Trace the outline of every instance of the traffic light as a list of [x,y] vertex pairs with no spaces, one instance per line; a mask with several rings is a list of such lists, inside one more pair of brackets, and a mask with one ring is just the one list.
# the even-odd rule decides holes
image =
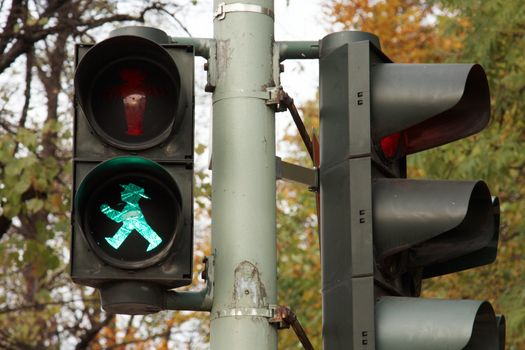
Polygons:
[[481,131],[490,120],[490,98],[487,80],[482,67],[474,64],[395,64],[382,53],[377,36],[362,32],[341,32],[328,35],[321,41],[320,78],[321,163],[320,169],[321,213],[321,247],[323,283],[323,330],[324,348],[328,350],[341,348],[395,350],[428,349],[500,349],[504,342],[504,322],[498,320],[491,305],[485,301],[455,300],[430,300],[419,298],[422,280],[491,263],[496,257],[499,232],[499,201],[492,197],[484,181],[415,180],[406,178],[406,156],[455,141]]
[[74,200],[72,218],[71,276],[75,282],[100,289],[103,309],[115,313],[142,314],[156,312],[163,308],[163,291],[191,283],[193,251],[193,180],[194,118],[194,50],[192,46],[170,44],[169,37],[161,30],[144,27],[124,27],[111,32],[110,37],[94,45],[81,44],[76,46],[74,153]]

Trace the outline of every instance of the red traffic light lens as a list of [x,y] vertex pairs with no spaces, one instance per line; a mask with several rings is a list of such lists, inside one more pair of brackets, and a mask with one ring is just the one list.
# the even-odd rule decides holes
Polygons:
[[91,103],[93,111],[91,122],[102,135],[116,143],[129,144],[138,144],[145,143],[154,139],[159,135],[170,129],[174,122],[179,88],[169,77],[167,73],[159,66],[152,62],[134,59],[130,60],[117,61],[107,67],[94,82],[93,95]]
[[108,144],[114,147],[126,150],[142,150],[158,146],[176,131],[188,107],[181,88],[181,79],[176,62],[164,47],[148,39],[136,36],[115,36],[101,42],[89,49],[80,60],[75,75],[75,88],[81,109],[95,134]]
[[390,135],[381,139],[380,143],[380,147],[382,152],[385,157],[391,160],[398,159],[406,155],[406,147],[407,139],[405,133],[396,133],[391,135]]

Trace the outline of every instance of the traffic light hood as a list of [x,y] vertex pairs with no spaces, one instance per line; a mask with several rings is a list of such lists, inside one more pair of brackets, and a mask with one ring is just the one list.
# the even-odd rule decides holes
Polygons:
[[460,139],[478,132],[486,126],[490,118],[490,99],[488,83],[483,68],[477,64],[412,64],[376,63],[371,66],[371,134],[375,142],[379,142],[387,136],[402,132],[404,145],[403,155],[411,154],[445,144]]
[[[497,256],[497,251],[499,239],[500,215],[499,199],[493,196],[492,201],[493,218],[492,223],[494,228],[492,237],[488,243],[478,249],[464,255],[442,262],[426,266],[423,270],[422,278],[429,278],[468,269],[489,264],[495,261]],[[487,232],[487,230],[482,230],[479,232]],[[487,224],[490,224],[490,220],[487,220]]]
[[[487,185],[481,181],[452,181],[392,179],[375,179],[373,194],[374,246],[380,260],[401,251],[409,250],[410,264],[416,267],[422,267],[424,277],[430,277],[485,264],[494,260],[496,251],[490,247],[496,246],[499,232],[499,202],[492,200]],[[462,260],[465,256],[476,252],[472,260]]]
[[499,327],[492,306],[486,301],[428,299],[397,297],[382,297],[376,304],[376,345],[378,350],[433,350],[437,349],[460,350],[491,350],[500,348],[499,343],[501,336],[498,335]]

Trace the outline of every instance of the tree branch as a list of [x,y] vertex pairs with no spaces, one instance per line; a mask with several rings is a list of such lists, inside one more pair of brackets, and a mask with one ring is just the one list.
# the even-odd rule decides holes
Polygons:
[[2,34],[0,42],[0,55],[3,54],[6,48],[14,33],[14,29],[17,21],[17,19],[21,17],[21,12],[24,11],[24,1],[20,0],[13,0],[11,4],[11,8],[5,24],[3,29],[1,32]]
[[98,298],[93,299],[83,299],[63,301],[59,301],[42,303],[36,303],[27,305],[23,305],[18,307],[0,309],[0,314],[6,314],[10,313],[23,311],[35,309],[41,309],[50,306],[60,306],[72,303],[80,302],[87,303],[94,303],[98,302]]
[[31,95],[32,75],[32,70],[34,59],[34,51],[32,47],[28,52],[26,56],[26,63],[25,86],[25,91],[24,95],[25,99],[23,108],[22,109],[21,116],[19,122],[19,127],[24,127],[27,119],[27,115],[29,107]]
[[88,349],[90,344],[96,337],[96,336],[102,328],[106,327],[109,323],[113,321],[115,316],[113,315],[108,315],[104,321],[97,323],[94,325],[89,329],[80,337],[80,341],[75,348],[77,350]]

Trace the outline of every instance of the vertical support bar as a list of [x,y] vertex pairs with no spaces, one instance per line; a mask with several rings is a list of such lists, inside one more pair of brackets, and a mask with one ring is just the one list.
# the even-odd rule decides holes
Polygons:
[[348,348],[355,350],[375,350],[374,309],[374,281],[372,215],[372,192],[370,122],[370,45],[379,45],[377,37],[367,33],[357,32],[342,32],[329,35],[321,40],[320,71],[320,109],[321,153],[320,176],[321,216],[321,246],[323,289],[323,349],[328,350]]
[[213,139],[212,246],[215,257],[215,290],[211,318],[211,350],[229,349],[271,350],[277,348],[277,331],[268,321],[269,306],[276,303],[276,257],[275,118],[273,110],[265,104],[266,88],[274,85],[272,78],[272,59],[274,44],[274,20],[268,11],[253,11],[258,8],[274,11],[274,0],[250,0],[248,4],[232,0],[214,0],[214,10],[232,8],[236,10],[214,17],[214,36],[217,47],[217,82],[213,97]]

